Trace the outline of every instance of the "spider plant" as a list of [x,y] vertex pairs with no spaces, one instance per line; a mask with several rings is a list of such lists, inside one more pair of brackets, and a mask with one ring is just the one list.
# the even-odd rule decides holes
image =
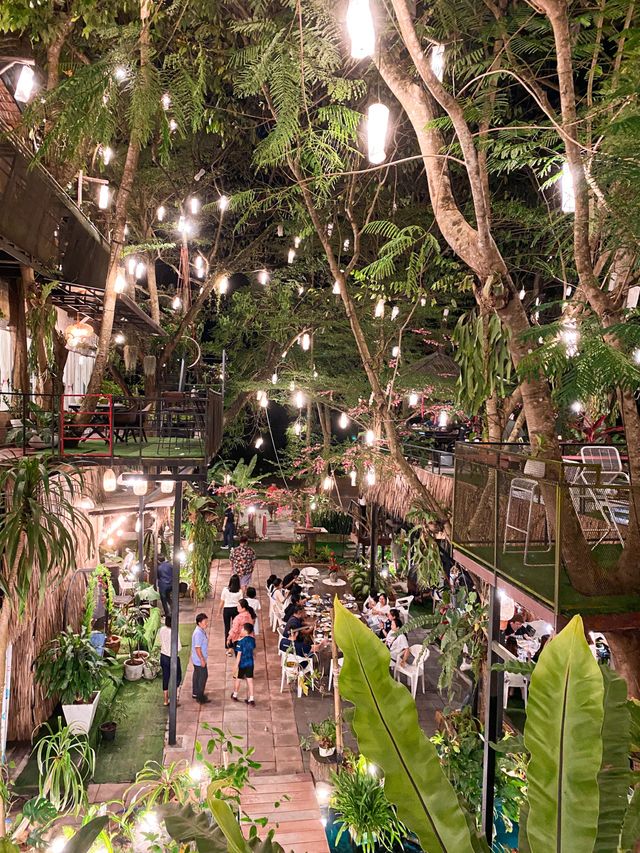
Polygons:
[[95,753],[86,736],[73,734],[67,725],[55,730],[45,722],[46,733],[38,742],[34,749],[39,775],[39,785],[40,795],[47,798],[60,812],[79,811],[80,807],[86,804],[86,793],[84,779],[93,774],[95,767]]
[[374,853],[377,847],[390,851],[408,835],[407,829],[398,818],[394,807],[385,796],[382,780],[371,773],[366,759],[361,755],[351,771],[345,770],[333,775],[334,791],[331,804],[337,814],[336,823],[341,824],[335,842],[337,846],[344,832],[348,831],[357,847],[368,853]]

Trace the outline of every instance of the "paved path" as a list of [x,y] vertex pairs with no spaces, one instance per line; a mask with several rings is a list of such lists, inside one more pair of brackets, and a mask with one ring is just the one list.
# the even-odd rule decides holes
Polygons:
[[240,738],[237,742],[255,747],[255,759],[262,763],[260,774],[295,774],[304,770],[295,720],[292,697],[288,689],[280,693],[280,663],[277,651],[276,636],[268,628],[268,600],[265,583],[271,571],[269,560],[258,560],[253,580],[261,603],[259,634],[257,640],[255,671],[255,707],[247,706],[244,701],[236,702],[231,699],[233,658],[226,656],[223,644],[223,627],[222,616],[218,615],[219,595],[229,576],[229,562],[225,558],[214,561],[212,568],[212,597],[197,608],[210,615],[208,632],[209,637],[207,694],[211,700],[210,704],[200,705],[191,698],[192,664],[188,664],[181,693],[177,727],[179,742],[176,747],[165,747],[165,763],[182,759],[193,760],[196,737],[205,745],[208,738],[203,723],[215,725]]

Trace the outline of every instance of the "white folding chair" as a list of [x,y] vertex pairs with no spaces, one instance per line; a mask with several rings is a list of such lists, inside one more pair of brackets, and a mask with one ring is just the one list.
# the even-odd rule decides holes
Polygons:
[[410,645],[410,655],[414,658],[414,663],[402,663],[400,657],[396,662],[394,670],[394,678],[401,682],[403,675],[408,679],[411,692],[414,699],[417,691],[418,680],[421,679],[422,685],[422,692],[425,693],[424,667],[425,663],[429,656],[430,652],[428,648],[418,644]]
[[595,446],[585,446],[580,449],[580,454],[582,461],[586,464],[594,464],[600,466],[600,481],[605,485],[610,485],[616,482],[624,482],[629,483],[629,476],[623,469],[621,458],[617,448],[612,446],[597,445]]
[[528,698],[528,684],[527,679],[522,675],[508,672],[504,672],[504,684],[503,707],[507,707],[509,692],[510,689],[520,689],[524,704],[526,709]]
[[403,623],[404,624],[408,621],[410,608],[411,604],[414,599],[414,595],[410,595],[406,596],[397,598],[395,602],[395,606],[400,612]]
[[[333,658],[331,658],[330,665],[329,675],[328,680],[328,690],[331,690],[332,685],[334,676],[334,667]],[[335,677],[339,677],[340,672],[344,663],[344,657],[338,657],[338,671]]]
[[[281,683],[280,692],[282,693],[284,689],[285,683],[288,685],[295,681],[297,686],[297,694],[298,698],[302,698],[302,690],[301,677],[313,672],[313,664],[311,658],[297,655],[292,651],[287,651],[282,655],[281,662]],[[314,690],[313,676],[311,686]]]

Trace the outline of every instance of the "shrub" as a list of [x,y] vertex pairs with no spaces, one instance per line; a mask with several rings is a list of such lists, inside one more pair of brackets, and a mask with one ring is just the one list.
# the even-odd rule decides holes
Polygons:
[[69,628],[52,641],[39,656],[36,663],[36,679],[42,686],[47,696],[54,697],[59,696],[62,704],[70,704],[74,702],[88,702],[100,687],[104,677],[108,671],[108,666],[105,660],[99,656],[91,642],[89,633],[83,625],[80,633],[76,634]]

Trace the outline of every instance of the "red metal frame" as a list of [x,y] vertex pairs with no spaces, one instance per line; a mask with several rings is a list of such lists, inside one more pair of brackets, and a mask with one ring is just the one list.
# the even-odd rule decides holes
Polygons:
[[[92,453],[92,457],[109,457],[113,455],[113,396],[109,394],[95,394],[89,395],[65,394],[60,397],[59,432],[59,443],[61,456],[67,455],[72,456],[85,455],[71,452],[65,455],[65,427],[76,428],[74,423],[65,424],[65,414],[78,414],[73,409],[65,407],[65,400],[77,400],[79,396],[84,400],[88,396],[96,399],[96,408],[99,400],[107,400],[109,407],[95,410],[87,410],[82,413],[88,416],[99,416],[106,420],[94,424],[90,423],[85,426],[89,427],[94,426],[99,427],[105,438],[92,434],[82,440],[83,442],[98,441],[102,442],[107,441],[108,451],[101,453]],[[73,435],[74,443],[78,436]],[[71,434],[66,437],[71,440]]]

